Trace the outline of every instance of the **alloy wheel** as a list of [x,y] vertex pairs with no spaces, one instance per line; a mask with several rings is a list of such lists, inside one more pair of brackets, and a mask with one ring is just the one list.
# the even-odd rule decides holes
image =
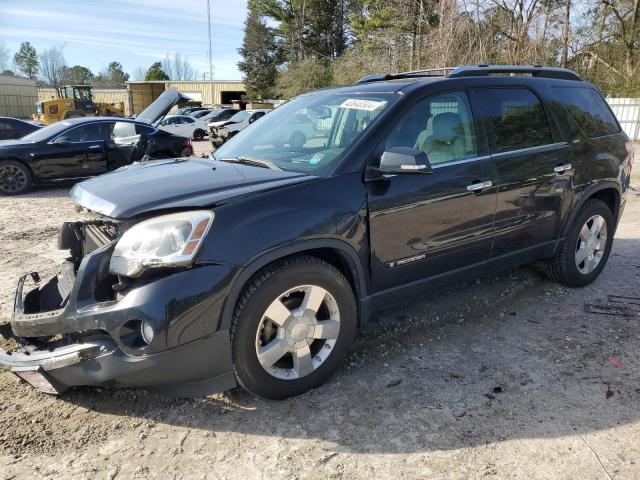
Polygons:
[[585,275],[592,273],[598,266],[604,254],[607,242],[607,227],[605,219],[600,215],[594,215],[587,220],[580,231],[575,252],[575,263],[579,272]]
[[340,311],[335,298],[325,289],[316,285],[303,285],[288,290],[273,300],[264,313],[260,322],[256,336],[256,352],[259,363],[270,375],[282,380],[295,380],[310,374],[322,365],[332,352],[340,333]]
[[16,193],[21,191],[26,187],[28,180],[27,176],[23,170],[16,166],[12,165],[4,165],[0,167],[0,190],[5,193]]

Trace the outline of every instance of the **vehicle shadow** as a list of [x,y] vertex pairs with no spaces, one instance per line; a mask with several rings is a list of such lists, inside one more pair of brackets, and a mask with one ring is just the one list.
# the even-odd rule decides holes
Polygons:
[[[304,395],[284,401],[268,401],[252,397],[241,390],[197,399],[171,399],[136,390],[82,388],[67,392],[59,399],[97,412],[219,433],[226,432],[280,438],[312,438],[333,444],[337,450],[359,453],[392,453],[458,449],[513,439],[559,437],[606,429],[638,421],[637,403],[640,399],[637,369],[624,366],[640,361],[636,335],[640,317],[585,313],[585,304],[610,304],[609,294],[637,297],[639,279],[637,261],[640,245],[638,239],[619,239],[604,274],[593,285],[580,289],[568,289],[551,283],[531,268],[522,268],[430,294],[419,300],[378,313],[360,333],[350,355],[336,375],[323,386]],[[621,364],[610,361],[616,355]]]

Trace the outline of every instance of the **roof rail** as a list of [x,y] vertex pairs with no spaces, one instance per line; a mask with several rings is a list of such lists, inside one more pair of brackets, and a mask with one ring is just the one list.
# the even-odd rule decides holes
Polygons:
[[492,74],[529,74],[534,77],[538,77],[580,81],[583,79],[574,72],[570,70],[562,68],[546,67],[539,65],[532,65],[528,66],[518,65],[478,65],[476,66],[462,66],[455,69],[446,76],[452,78],[480,76],[488,76]]
[[445,76],[447,72],[455,69],[458,67],[446,67],[442,68],[437,68],[402,72],[391,74],[377,74],[367,75],[358,80],[356,83],[364,83],[396,79],[416,77],[438,77]]
[[447,67],[403,72],[392,74],[377,74],[367,75],[358,80],[356,84],[396,79],[418,77],[441,77],[454,78],[480,76],[488,76],[494,74],[526,74],[536,77],[562,79],[567,80],[582,81],[582,78],[574,72],[565,68],[546,67],[539,65],[532,65],[528,66],[518,65],[476,65],[472,66]]

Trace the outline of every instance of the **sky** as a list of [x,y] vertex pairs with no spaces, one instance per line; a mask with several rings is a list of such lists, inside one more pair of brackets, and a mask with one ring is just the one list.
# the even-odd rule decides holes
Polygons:
[[[190,62],[200,75],[209,71],[208,56],[207,0],[0,0],[0,45],[9,51],[11,59],[23,41],[28,41],[40,52],[52,46],[62,46],[68,66],[83,65],[98,73],[114,60],[122,63],[125,71],[131,74],[140,66],[146,68],[151,64],[177,52],[188,56]],[[247,0],[211,0],[213,78],[220,80],[237,80],[243,78],[236,65],[240,58],[237,51],[242,42]]]

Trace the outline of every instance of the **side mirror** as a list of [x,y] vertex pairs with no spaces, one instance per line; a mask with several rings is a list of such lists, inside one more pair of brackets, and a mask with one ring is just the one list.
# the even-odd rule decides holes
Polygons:
[[369,167],[370,173],[368,176],[371,180],[382,177],[383,174],[428,174],[432,173],[432,169],[426,154],[420,150],[404,147],[393,147],[383,153],[381,157],[379,167]]
[[59,146],[65,146],[71,143],[69,138],[65,136],[60,136],[56,138],[52,143]]

